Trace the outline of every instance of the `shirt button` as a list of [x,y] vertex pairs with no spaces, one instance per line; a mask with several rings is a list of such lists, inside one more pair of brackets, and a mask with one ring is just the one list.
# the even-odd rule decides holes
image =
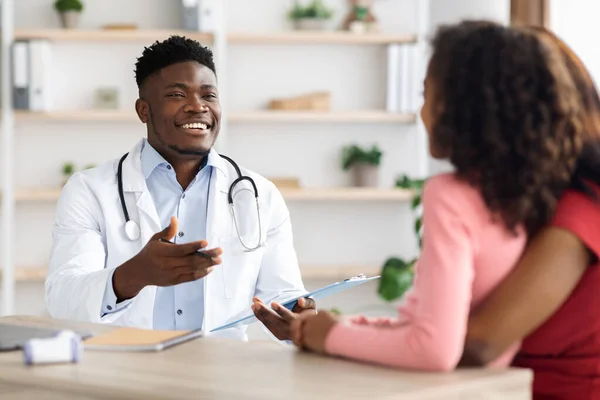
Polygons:
[[112,310],[112,306],[108,305],[107,308],[108,310]]
[[178,315],[182,315],[182,310],[180,309],[178,309],[177,312]]
[[183,237],[184,236],[184,232],[180,231],[178,234],[179,237]]
[[167,169],[171,170],[173,168],[169,165],[167,165]]

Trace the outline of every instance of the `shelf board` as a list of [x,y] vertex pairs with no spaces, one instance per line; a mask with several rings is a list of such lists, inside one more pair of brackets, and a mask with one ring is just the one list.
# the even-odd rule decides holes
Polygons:
[[15,193],[15,200],[18,202],[44,202],[57,201],[59,197],[61,192],[60,188],[30,188],[26,189],[17,189]]
[[[286,31],[282,32],[262,33],[243,32],[229,33],[226,39],[232,44],[285,44],[289,45],[296,44],[306,44],[371,45],[404,44],[416,43],[417,39],[415,35],[405,34],[388,34],[384,33],[360,34],[342,31]],[[15,40],[45,39],[52,41],[106,41],[110,42],[133,41],[142,41],[151,42],[164,39],[171,35],[180,35],[197,40],[204,43],[213,41],[213,34],[184,30],[172,29],[155,30],[141,29],[36,29],[15,29]]]
[[[350,266],[336,265],[332,266],[326,265],[320,266],[309,265],[300,267],[302,278],[306,280],[312,279],[317,280],[321,279],[325,280],[334,281],[345,279],[363,273],[369,277],[379,275],[381,271],[381,268],[370,266]],[[15,280],[18,282],[41,282],[45,281],[47,274],[47,268],[36,266],[22,266],[15,269]],[[1,279],[1,270],[0,272],[0,281]]]
[[[389,113],[390,112],[372,110],[364,111],[321,112],[313,111],[269,111],[232,112],[228,114],[229,121],[241,123],[246,122],[284,123],[289,122],[356,123],[398,123],[407,124],[416,122],[416,114],[411,114]],[[44,121],[48,120],[70,122],[101,121],[114,122],[127,121],[133,122],[138,120],[134,110],[107,110],[83,109],[82,110],[36,111],[16,110],[15,115],[18,120],[27,121]]]
[[414,197],[414,192],[410,190],[395,188],[368,188],[349,187],[345,188],[281,188],[280,190],[285,199],[291,201],[403,201],[409,201]]
[[409,114],[391,113],[384,111],[352,111],[334,112],[302,111],[270,111],[233,112],[229,114],[229,120],[233,122],[319,122],[342,123],[414,123],[416,120],[416,114]]
[[[18,282],[42,282],[45,280],[47,273],[47,268],[41,267],[28,266],[26,267],[17,267],[15,271],[15,280]],[[3,279],[1,275],[2,271],[0,269],[0,280]]]
[[15,116],[18,120],[29,121],[45,121],[49,120],[70,122],[83,121],[116,121],[134,121],[138,120],[135,111],[123,110],[81,109],[83,110],[40,111],[15,110]]
[[99,29],[95,30],[73,29],[15,29],[15,40],[20,40],[43,39],[53,41],[105,41],[112,42],[137,41],[152,42],[166,39],[171,35],[182,35],[196,40],[203,43],[212,42],[213,38],[213,34],[179,30],[155,30],[137,29],[133,30],[125,29]]
[[356,34],[344,31],[293,31],[289,32],[258,33],[244,32],[228,33],[228,41],[232,44],[285,44],[289,45],[294,44],[328,44],[351,45],[374,45],[403,44],[416,43],[417,39],[415,35],[401,34],[379,34],[375,33],[371,34]]
[[[289,201],[403,201],[410,201],[415,193],[409,190],[396,188],[383,189],[377,188],[359,188],[350,187],[346,188],[279,188],[284,198]],[[59,197],[61,190],[60,188],[31,188],[29,189],[17,189],[15,197],[17,202],[43,202],[56,201]]]

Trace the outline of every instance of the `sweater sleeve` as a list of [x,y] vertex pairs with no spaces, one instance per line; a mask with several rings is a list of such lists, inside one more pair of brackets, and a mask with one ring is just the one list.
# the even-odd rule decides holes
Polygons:
[[470,308],[475,246],[472,233],[478,207],[472,207],[464,193],[457,189],[468,190],[462,186],[457,187],[448,180],[436,179],[427,183],[423,193],[423,215],[424,229],[422,253],[418,262],[411,295],[416,299],[408,313],[411,317],[388,322],[378,321],[370,325],[367,320],[354,320],[355,323],[339,323],[331,331],[326,340],[326,351],[333,355],[401,368],[437,371],[447,371],[455,368],[461,356]]

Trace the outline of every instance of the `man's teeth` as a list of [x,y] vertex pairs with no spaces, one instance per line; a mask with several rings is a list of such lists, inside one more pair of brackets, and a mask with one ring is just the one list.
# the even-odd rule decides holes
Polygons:
[[202,123],[194,123],[190,124],[186,124],[182,125],[182,128],[187,129],[200,129],[204,130],[207,129],[207,125]]

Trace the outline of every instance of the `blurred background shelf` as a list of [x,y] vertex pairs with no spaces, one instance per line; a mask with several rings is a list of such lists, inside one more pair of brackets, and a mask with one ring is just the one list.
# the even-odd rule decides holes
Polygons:
[[320,112],[316,111],[261,111],[239,112],[232,112],[228,119],[233,122],[296,122],[300,121],[307,122],[319,122],[374,123],[414,123],[416,120],[416,114],[411,114],[391,113],[383,111],[372,111],[367,111]]
[[[227,116],[230,122],[309,122],[352,123],[397,123],[408,124],[415,123],[417,116],[413,114],[392,113],[384,111],[371,110],[363,111],[334,111],[330,112],[308,111],[256,111],[232,112]],[[49,120],[69,122],[82,121],[139,121],[134,110],[117,110],[85,109],[79,110],[46,111],[42,112],[18,110],[15,114],[18,120],[26,121]]]
[[36,111],[16,110],[15,113],[17,120],[28,121],[46,121],[50,120],[68,122],[84,121],[86,122],[109,121],[133,121],[138,120],[134,110],[119,110],[81,109],[83,110],[40,111]]
[[410,201],[414,194],[412,191],[401,189],[392,188],[388,189],[376,188],[356,188],[350,187],[348,188],[300,188],[296,189],[290,188],[284,188],[280,189],[282,194],[286,200],[319,201]]
[[99,29],[95,30],[75,29],[15,29],[15,40],[20,40],[43,39],[51,41],[152,41],[159,40],[172,35],[182,35],[199,41],[203,43],[212,42],[213,38],[212,34],[181,30],[157,30],[135,29]]
[[[40,282],[45,280],[47,273],[47,267],[25,266],[20,267],[15,267],[15,280],[18,282]],[[0,280],[2,280],[2,275],[0,271]]]
[[236,32],[228,34],[228,41],[233,44],[282,44],[286,45],[297,44],[309,44],[370,45],[409,44],[416,43],[417,39],[415,35],[383,34],[357,34],[349,32],[337,31],[300,31],[296,32],[253,33],[247,32]]
[[[302,31],[298,32],[282,32],[262,33],[238,32],[227,34],[227,40],[233,44],[312,44],[367,45],[410,44],[416,43],[417,39],[415,35],[383,34],[357,34],[339,31],[329,31],[319,32]],[[15,34],[15,40],[45,39],[52,41],[152,41],[161,39],[170,35],[181,35],[198,40],[203,43],[212,42],[214,38],[213,34],[182,30],[123,29],[98,29],[94,30],[78,29],[69,30],[63,29],[16,29]]]
[[[301,273],[304,279],[319,280],[325,280],[336,281],[345,279],[362,273],[368,276],[374,276],[380,273],[381,268],[370,266],[355,266],[333,265],[323,265],[319,266],[313,265],[300,266]],[[15,270],[15,280],[18,282],[41,282],[45,281],[48,271],[47,267],[37,266],[18,266]],[[0,280],[3,279],[0,272]]]
[[[376,188],[359,188],[349,187],[347,188],[279,188],[282,194],[286,200],[295,201],[410,201],[414,194],[411,190],[392,188],[388,189]],[[15,197],[16,202],[42,202],[55,201],[60,197],[61,188],[28,188],[26,189],[17,189]]]

